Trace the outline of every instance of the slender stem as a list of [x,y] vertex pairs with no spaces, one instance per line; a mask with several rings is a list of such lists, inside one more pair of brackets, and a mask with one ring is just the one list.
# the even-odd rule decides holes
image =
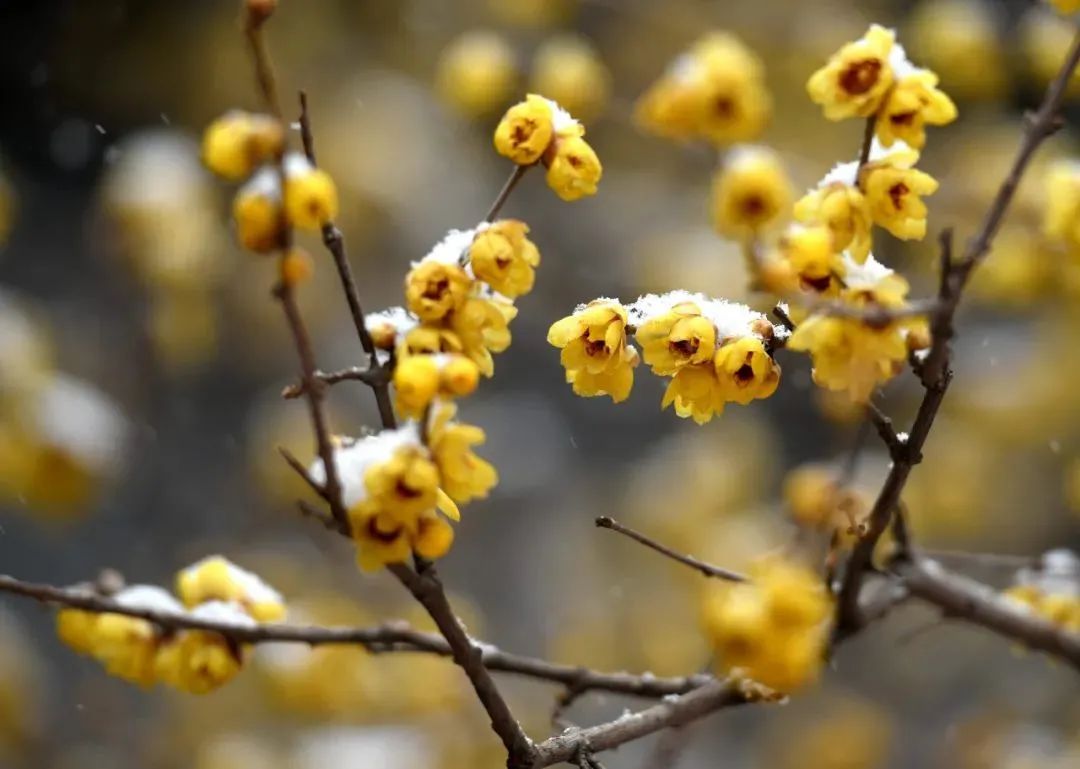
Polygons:
[[270,114],[283,121],[283,112],[278,94],[274,69],[265,38],[264,32],[263,19],[256,22],[249,18],[245,24],[245,34],[252,57],[258,90]]
[[595,523],[597,527],[609,529],[624,535],[637,542],[669,558],[698,571],[707,577],[736,582],[744,582],[748,581],[747,577],[729,570],[709,564],[691,556],[678,553],[669,547],[606,516],[596,518]]
[[515,165],[513,170],[504,184],[488,211],[483,221],[489,223],[494,221],[514,189],[531,166]]
[[[384,381],[388,381],[389,373],[383,365],[375,369],[355,367],[350,367],[332,372],[315,371],[315,378],[324,385],[333,385],[345,381],[358,381],[373,387],[377,386]],[[285,387],[282,392],[282,397],[286,399],[295,399],[305,394],[306,390],[302,382]]]
[[856,174],[856,184],[859,183],[859,175],[869,160],[874,138],[877,118],[876,114],[868,117],[865,122],[864,130]]

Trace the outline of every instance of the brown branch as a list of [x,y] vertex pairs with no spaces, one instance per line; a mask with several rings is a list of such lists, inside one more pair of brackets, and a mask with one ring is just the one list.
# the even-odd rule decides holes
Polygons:
[[582,750],[594,753],[608,750],[664,729],[684,725],[723,708],[777,698],[771,692],[729,679],[710,683],[687,694],[665,701],[639,712],[626,715],[607,723],[587,728],[572,729],[536,744],[534,761],[526,766],[537,769],[572,760]]
[[517,185],[531,166],[516,165],[504,184],[488,211],[483,221],[489,223],[493,222],[496,218],[512,192]]
[[595,521],[596,526],[617,532],[669,558],[698,571],[707,577],[736,582],[747,582],[747,577],[735,572],[709,564],[691,556],[678,553],[669,547],[635,530],[630,528],[607,516],[600,516]]
[[900,578],[913,596],[941,608],[946,617],[962,619],[1024,644],[1028,648],[1050,654],[1067,662],[1080,672],[1080,633],[1070,633],[1066,629],[1011,603],[988,586],[964,576],[948,571],[935,561],[924,558],[894,561],[891,568]]
[[[448,657],[452,654],[450,646],[442,635],[417,630],[402,622],[392,622],[363,628],[311,626],[279,624],[234,625],[183,614],[126,606],[86,588],[63,588],[23,581],[0,574],[0,591],[29,598],[40,602],[100,613],[113,613],[147,620],[164,629],[195,629],[216,632],[238,643],[297,643],[311,646],[330,645],[361,645],[376,653],[405,652],[425,652]],[[710,683],[714,678],[706,675],[665,678],[621,672],[606,672],[548,662],[544,660],[509,653],[483,643],[480,647],[483,666],[489,670],[513,674],[561,685],[572,685],[581,691],[602,691],[644,698],[655,698],[683,694]]]
[[492,728],[502,741],[508,753],[507,766],[511,769],[531,766],[534,758],[534,746],[511,711],[483,663],[483,650],[469,636],[458,617],[454,614],[433,566],[425,564],[422,571],[414,571],[403,564],[393,564],[387,567],[427,611],[448,643],[453,659],[466,674],[478,698],[489,716]]
[[874,426],[879,436],[885,444],[889,451],[890,457],[894,462],[902,460],[906,450],[906,443],[901,440],[893,425],[892,420],[876,405],[871,401],[866,404],[866,409],[869,420]]
[[867,118],[865,122],[863,135],[855,178],[858,180],[859,174],[864,166],[868,163],[873,143],[875,133],[877,117],[876,113]]
[[[325,247],[332,256],[360,343],[369,360],[369,370],[374,371],[380,368],[375,345],[367,328],[357,286],[348,258],[343,234],[333,222],[329,222],[322,227],[322,240]],[[396,420],[388,388],[389,376],[368,383],[374,393],[382,424],[386,428],[395,428]],[[315,147],[306,94],[300,91],[300,128],[305,153],[312,166],[316,165]]]
[[273,116],[283,121],[283,113],[278,95],[275,73],[264,35],[264,23],[270,15],[259,15],[248,8],[244,21],[244,32],[251,53],[258,90],[267,108]]
[[[390,373],[387,367],[380,365],[374,369],[369,368],[351,367],[332,372],[326,372],[318,371],[314,372],[315,378],[324,385],[333,385],[345,381],[357,381],[374,388],[389,381]],[[286,399],[294,399],[304,395],[306,390],[302,381],[283,388],[282,397]]]
[[904,454],[895,460],[870,514],[867,533],[857,544],[847,564],[837,606],[836,632],[842,634],[859,624],[858,605],[862,576],[871,563],[873,550],[898,505],[912,467],[920,461],[923,447],[951,379],[949,341],[953,334],[953,320],[964,288],[972,272],[985,257],[1031,158],[1041,143],[1059,127],[1059,113],[1070,78],[1080,62],[1080,30],[1078,30],[1059,72],[1050,85],[1039,109],[1029,120],[1015,159],[976,235],[969,242],[962,259],[953,263],[951,234],[947,229],[941,236],[942,273],[939,293],[940,311],[935,314],[931,327],[933,343],[919,373],[926,391],[913,424]]

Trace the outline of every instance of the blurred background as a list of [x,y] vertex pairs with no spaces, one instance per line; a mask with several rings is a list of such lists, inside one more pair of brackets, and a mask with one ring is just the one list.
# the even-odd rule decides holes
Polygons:
[[[874,251],[925,296],[933,285],[936,232],[953,225],[961,239],[972,232],[1016,147],[1024,108],[1034,105],[1072,36],[1068,24],[1037,3],[980,0],[757,2],[686,0],[284,0],[268,31],[284,95],[308,90],[320,159],[340,186],[344,230],[366,310],[399,304],[405,269],[450,228],[473,226],[483,215],[510,168],[491,148],[491,132],[501,112],[529,89],[557,99],[584,121],[605,169],[599,195],[569,206],[528,175],[503,213],[527,221],[544,258],[534,291],[520,301],[512,345],[462,413],[489,434],[483,451],[502,476],[491,498],[468,506],[442,573],[472,632],[508,650],[593,666],[680,675],[699,670],[709,659],[699,620],[702,578],[593,526],[596,515],[611,515],[678,547],[734,569],[797,538],[784,487],[793,469],[841,467],[858,436],[858,411],[812,387],[806,358],[783,353],[780,392],[701,427],[658,409],[664,382],[639,369],[634,395],[624,404],[572,396],[545,330],[582,300],[685,288],[769,307],[766,298],[750,296],[740,250],[711,231],[707,206],[716,150],[651,137],[633,125],[633,101],[706,30],[729,30],[762,56],[775,110],[761,142],[777,148],[800,190],[857,153],[861,122],[828,123],[805,95],[805,79],[842,43],[860,36],[871,20],[896,27],[914,62],[934,68],[961,111],[954,126],[932,130],[920,167],[940,179],[926,243],[902,244],[877,230]],[[313,456],[303,405],[278,398],[297,370],[280,310],[270,299],[273,263],[238,250],[228,229],[229,191],[199,165],[200,129],[228,107],[259,108],[233,1],[9,0],[0,3],[0,537],[0,572],[64,585],[115,567],[131,581],[170,585],[176,569],[215,551],[260,574],[287,596],[293,620],[360,624],[398,616],[425,623],[394,579],[357,573],[349,545],[299,517],[293,501],[305,493],[274,447]],[[449,662],[412,655],[373,657],[354,649],[265,648],[232,684],[205,698],[134,689],[62,647],[43,608],[0,596],[0,768],[314,769],[502,766],[501,750],[464,680]],[[1031,556],[1080,542],[1080,347],[1068,341],[1080,298],[1080,262],[1040,238],[1044,159],[1036,162],[961,315],[956,382],[906,495],[915,535],[925,547]],[[875,767],[1052,768],[1080,765],[1080,698],[1075,677],[994,637],[906,607],[842,649],[820,685],[780,705],[724,712],[684,730],[681,766],[858,769]],[[301,297],[324,370],[361,363],[361,354],[326,254],[312,241],[317,271]],[[503,677],[512,704],[534,737],[549,734],[554,688]],[[331,392],[333,429],[349,435],[378,422],[370,392],[346,382]],[[949,564],[1004,588],[1023,559],[982,563],[954,555]],[[591,695],[567,714],[577,724],[613,717],[637,702]],[[905,425],[919,396],[913,377],[898,377],[880,403]],[[859,460],[856,485],[872,495],[888,461],[872,441]],[[608,767],[643,766],[663,748],[653,737],[603,758]],[[1076,156],[1078,136],[1067,129],[1049,141],[1042,158]]]

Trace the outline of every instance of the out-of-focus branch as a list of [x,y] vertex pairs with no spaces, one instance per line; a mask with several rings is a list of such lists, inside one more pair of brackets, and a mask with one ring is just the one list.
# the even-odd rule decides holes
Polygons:
[[625,715],[610,722],[586,728],[571,729],[550,738],[536,745],[533,763],[527,765],[535,769],[571,761],[582,749],[594,753],[609,750],[666,728],[680,726],[708,715],[721,709],[758,701],[781,700],[779,696],[764,688],[729,679],[710,683],[687,694],[672,698],[639,712]]
[[1013,162],[976,234],[968,243],[963,258],[953,261],[951,231],[943,231],[941,239],[941,277],[938,300],[941,309],[932,316],[931,330],[933,337],[931,349],[921,364],[919,373],[925,392],[907,442],[906,452],[898,452],[869,516],[867,533],[857,544],[847,564],[838,599],[836,630],[842,635],[848,627],[859,625],[858,606],[862,576],[871,563],[873,551],[898,505],[912,467],[921,460],[923,447],[952,377],[950,365],[950,341],[954,333],[954,316],[970,274],[986,256],[1019,184],[1035,152],[1045,139],[1060,127],[1059,113],[1068,84],[1080,61],[1080,30],[1076,31],[1069,51],[1057,75],[1051,83],[1040,107],[1028,120],[1023,138]]
[[735,582],[744,582],[748,579],[743,575],[726,569],[709,564],[691,556],[679,553],[667,546],[607,516],[600,516],[595,521],[596,526],[617,532],[673,560],[698,571],[707,577],[714,578]]
[[[424,652],[448,657],[452,654],[450,645],[441,635],[417,630],[402,622],[393,622],[362,628],[267,624],[242,625],[210,620],[190,614],[179,614],[124,605],[84,587],[63,588],[24,581],[0,574],[0,592],[26,597],[43,603],[100,613],[113,613],[147,620],[162,628],[171,630],[190,629],[216,632],[238,643],[297,643],[311,646],[330,645],[360,645],[375,653],[406,652]],[[656,698],[686,693],[715,680],[707,675],[668,678],[619,672],[606,672],[549,662],[541,659],[512,654],[487,644],[476,643],[481,651],[481,661],[488,670],[514,674],[567,686],[573,685],[582,691],[603,691],[645,698]]]
[[[381,365],[375,368],[350,367],[332,372],[326,372],[318,371],[314,372],[315,379],[325,385],[333,385],[345,381],[358,381],[373,388],[383,385],[389,381],[390,371],[385,367]],[[302,381],[282,389],[282,397],[286,399],[295,399],[305,394],[306,390]]]
[[897,559],[890,568],[902,581],[912,596],[939,607],[945,616],[983,627],[1018,642],[1031,649],[1044,652],[1064,661],[1080,672],[1080,634],[1069,631],[1012,603],[989,587],[965,576],[947,570],[934,560],[920,557]]

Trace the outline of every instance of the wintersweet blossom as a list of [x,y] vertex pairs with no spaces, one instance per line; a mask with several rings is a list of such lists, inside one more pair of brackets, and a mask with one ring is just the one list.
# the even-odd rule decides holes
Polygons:
[[272,161],[284,148],[284,129],[281,122],[268,115],[250,113],[239,110],[231,110],[212,122],[204,131],[202,142],[202,158],[207,168],[228,181],[239,181],[251,175],[260,165]]
[[547,338],[549,343],[561,349],[561,361],[566,373],[566,381],[572,385],[575,393],[586,397],[604,395],[609,395],[615,403],[628,398],[633,382],[633,370],[638,362],[637,352],[627,341],[627,309],[616,301],[599,299],[580,307],[571,315],[556,322],[550,327]]
[[823,665],[832,603],[820,577],[813,571],[802,566],[773,558],[754,565],[751,582],[721,585],[707,597],[704,609],[704,627],[716,654],[718,668],[726,674],[741,675],[783,692],[794,691],[815,680]]
[[749,240],[776,226],[789,215],[793,194],[792,185],[776,152],[764,147],[740,146],[730,151],[723,166],[715,173],[712,185],[711,209],[714,226],[721,235],[738,240]]
[[528,293],[532,289],[535,279],[535,270],[540,262],[540,254],[536,246],[527,236],[529,229],[524,222],[509,219],[495,222],[478,233],[469,248],[468,258],[477,279],[484,281],[495,291],[511,299]]
[[821,224],[827,227],[832,235],[834,252],[846,252],[858,263],[863,263],[870,251],[872,242],[871,229],[873,224],[866,199],[862,192],[855,184],[853,168],[850,183],[842,180],[829,181],[823,180],[816,189],[809,191],[795,203],[793,213],[796,220],[804,224]]
[[862,38],[845,45],[831,57],[825,66],[813,73],[806,86],[811,99],[823,107],[825,117],[831,121],[855,117],[869,117],[877,112],[893,82],[894,76],[889,60],[895,39],[894,31],[873,24]]
[[941,126],[953,122],[957,116],[957,108],[950,98],[937,87],[938,76],[929,70],[920,69],[898,77],[897,82],[888,94],[877,116],[876,136],[887,147],[899,140],[916,149],[922,149],[926,140],[925,125]]
[[260,622],[272,622],[284,619],[286,611],[283,597],[256,575],[237,566],[222,556],[214,555],[203,559],[179,572],[176,581],[176,592],[183,604],[189,609],[210,601],[239,604],[249,616]]
[[550,101],[536,94],[528,94],[525,100],[509,108],[496,127],[494,135],[494,145],[497,152],[520,165],[530,165],[539,161],[554,137],[554,110]]
[[722,145],[755,140],[759,137],[771,115],[771,98],[764,81],[764,69],[760,58],[735,37],[725,32],[712,32],[703,37],[671,63],[665,72],[639,99],[635,106],[635,120],[646,130],[657,135],[677,139],[703,139]]
[[928,208],[921,198],[937,191],[939,184],[935,178],[913,167],[919,157],[918,152],[898,141],[890,151],[877,150],[871,152],[871,160],[859,172],[859,185],[865,195],[870,215],[875,224],[887,230],[896,237],[905,240],[921,240],[926,234]]

